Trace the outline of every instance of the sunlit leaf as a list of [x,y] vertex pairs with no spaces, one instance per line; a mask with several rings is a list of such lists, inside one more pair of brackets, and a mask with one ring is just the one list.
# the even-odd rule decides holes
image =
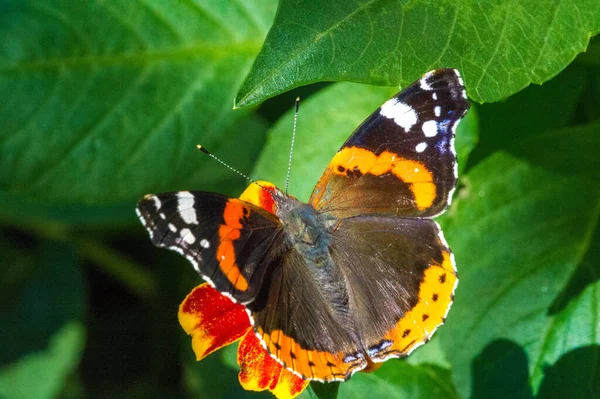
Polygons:
[[592,35],[600,31],[600,5],[596,0],[511,2],[503,1],[472,2],[466,1],[439,1],[345,0],[328,1],[302,0],[282,0],[273,27],[259,56],[236,98],[237,105],[252,105],[294,87],[318,81],[343,80],[383,85],[407,84],[429,70],[439,67],[457,67],[463,72],[470,97],[479,102],[497,101],[518,91],[530,84],[546,82],[568,65],[577,54],[585,50]]
[[[528,369],[534,393],[539,388],[539,377],[535,377],[538,359],[545,356],[549,349],[546,336],[556,333],[562,336],[558,331],[549,332],[549,307],[584,258],[590,247],[592,238],[600,216],[600,188],[586,178],[567,176],[534,166],[503,153],[497,153],[471,170],[465,180],[466,185],[444,223],[445,233],[455,253],[461,279],[456,294],[456,301],[448,317],[447,324],[439,333],[452,366],[458,390],[466,397],[472,388],[471,362],[491,342],[501,339],[509,340],[523,347],[528,359]],[[551,353],[558,355],[568,348],[564,347]]]

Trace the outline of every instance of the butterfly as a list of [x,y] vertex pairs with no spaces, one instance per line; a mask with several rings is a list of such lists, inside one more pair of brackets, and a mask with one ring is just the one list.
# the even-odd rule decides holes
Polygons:
[[266,350],[285,367],[305,379],[324,381],[346,380],[355,372],[390,358],[406,356],[418,346],[428,341],[439,325],[443,323],[454,298],[457,276],[454,258],[439,226],[432,218],[444,212],[451,202],[457,179],[457,164],[454,142],[456,127],[470,107],[459,71],[439,68],[426,74],[383,104],[361,124],[336,153],[316,185],[307,204],[273,186],[269,188],[275,214],[242,200],[211,192],[185,191],[144,196],[137,206],[137,212],[154,245],[177,251],[188,259],[200,275],[222,294],[245,306],[251,323]]

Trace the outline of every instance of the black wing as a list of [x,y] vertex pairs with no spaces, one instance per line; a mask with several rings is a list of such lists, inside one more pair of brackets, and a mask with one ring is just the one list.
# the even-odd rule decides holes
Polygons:
[[440,69],[429,72],[385,103],[363,122],[344,144],[335,156],[321,177],[308,202],[321,212],[328,213],[338,218],[374,213],[410,217],[432,217],[444,211],[450,202],[457,178],[456,156],[454,146],[454,132],[458,123],[470,107],[459,71],[451,69]]
[[257,296],[270,266],[276,264],[273,248],[283,243],[283,233],[275,216],[260,208],[241,200],[214,193],[181,191],[177,192],[148,195],[138,203],[136,211],[148,232],[154,245],[177,251],[186,257],[202,277],[222,293],[244,304],[251,302]]

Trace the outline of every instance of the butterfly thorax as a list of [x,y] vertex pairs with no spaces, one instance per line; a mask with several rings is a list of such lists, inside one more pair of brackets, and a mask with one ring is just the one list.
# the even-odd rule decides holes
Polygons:
[[288,243],[309,260],[312,265],[320,268],[325,267],[330,260],[329,250],[330,238],[330,228],[332,225],[332,220],[324,215],[317,212],[313,207],[291,196],[283,195],[276,199],[276,213],[284,229]]

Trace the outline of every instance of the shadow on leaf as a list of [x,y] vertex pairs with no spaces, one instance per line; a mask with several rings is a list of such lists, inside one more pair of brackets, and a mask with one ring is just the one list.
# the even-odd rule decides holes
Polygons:
[[474,360],[472,365],[473,375],[473,399],[482,398],[492,399],[497,398],[510,398],[529,399],[534,398],[529,383],[529,378],[527,360],[527,356],[524,350],[516,344],[507,340],[497,340],[488,345],[478,357]]
[[600,345],[592,345],[575,349],[562,356],[555,364],[544,369],[544,377],[537,398],[596,398],[600,397]]

